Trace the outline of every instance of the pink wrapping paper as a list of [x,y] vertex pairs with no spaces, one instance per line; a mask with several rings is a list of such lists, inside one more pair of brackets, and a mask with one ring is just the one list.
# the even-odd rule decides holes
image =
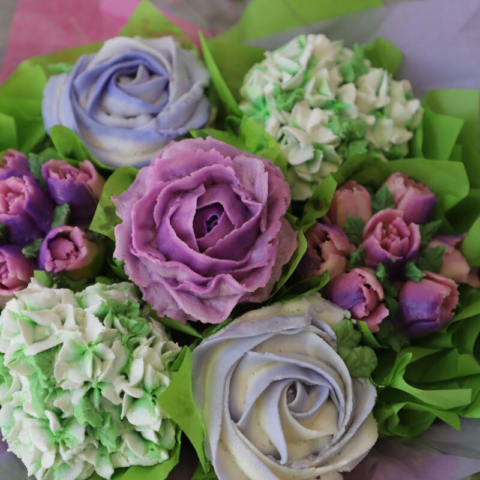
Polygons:
[[[5,80],[22,61],[32,56],[49,54],[55,51],[104,40],[116,36],[122,27],[138,5],[138,0],[18,0],[5,55],[0,70],[0,83]],[[164,15],[179,26],[192,40],[198,44],[198,27],[184,20],[162,11]]]

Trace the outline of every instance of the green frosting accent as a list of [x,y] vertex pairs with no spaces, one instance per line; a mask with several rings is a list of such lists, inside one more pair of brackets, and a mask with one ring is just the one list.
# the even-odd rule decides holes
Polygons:
[[291,111],[296,103],[304,99],[304,88],[298,88],[292,91],[287,91],[283,90],[279,84],[275,84],[273,94],[275,98],[276,104],[277,109],[281,111]]
[[125,283],[114,285],[97,284],[77,293],[64,289],[53,289],[34,281],[27,289],[17,293],[17,298],[9,301],[0,316],[0,405],[0,429],[10,448],[27,466],[29,473],[40,479],[89,478],[93,473],[109,480],[117,468],[135,465],[152,466],[166,461],[177,447],[177,427],[159,406],[158,400],[170,383],[169,367],[180,353],[179,347],[169,340],[161,324],[143,315],[137,289],[133,285]]
[[[409,153],[409,143],[416,128],[421,124],[423,108],[418,100],[414,99],[408,82],[392,80],[390,71],[380,68],[373,68],[370,60],[366,59],[364,47],[356,45],[352,50],[343,47],[342,42],[332,42],[323,35],[300,35],[273,52],[266,52],[264,61],[253,66],[245,77],[240,93],[242,100],[240,107],[247,115],[264,127],[266,132],[277,140],[288,163],[287,179],[290,183],[293,200],[306,200],[314,193],[329,174],[335,172],[345,160],[355,155],[368,153],[384,160],[394,160],[407,157]],[[328,146],[333,151],[319,150]]]
[[359,77],[365,74],[369,71],[368,67],[365,62],[365,56],[363,48],[356,44],[353,50],[353,54],[352,58],[340,66],[339,70],[341,75],[346,83],[352,83],[356,82]]

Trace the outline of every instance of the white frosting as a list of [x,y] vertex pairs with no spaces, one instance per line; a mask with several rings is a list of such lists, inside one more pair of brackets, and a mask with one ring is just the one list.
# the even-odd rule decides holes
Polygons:
[[371,411],[375,403],[376,390],[367,379],[352,379],[344,362],[336,352],[336,336],[332,329],[345,317],[345,312],[316,294],[309,297],[252,311],[236,320],[223,330],[203,341],[194,351],[192,376],[197,407],[203,418],[207,433],[207,452],[213,464],[219,480],[243,479],[256,480],[306,480],[316,478],[335,480],[342,479],[340,472],[349,471],[363,459],[378,438],[377,427]]
[[[341,121],[360,119],[366,122],[367,128],[365,133],[355,140],[366,139],[362,148],[375,151],[387,157],[393,155],[392,147],[399,147],[393,156],[408,155],[408,143],[422,119],[423,110],[418,99],[412,98],[412,89],[408,80],[395,81],[387,71],[379,68],[373,68],[368,60],[364,59],[360,48],[355,52],[342,46],[341,42],[332,42],[323,35],[301,35],[276,51],[266,53],[264,61],[254,66],[246,76],[241,91],[241,108],[263,125],[268,133],[278,140],[293,172],[288,173],[294,200],[304,200],[312,195],[315,188],[328,173],[336,171],[349,154],[339,147],[346,147],[352,139],[338,134],[328,125],[336,115]],[[287,95],[293,95],[291,102],[283,102]],[[348,69],[352,64],[358,71],[353,73]]]
[[17,298],[8,302],[0,317],[0,361],[9,371],[10,377],[0,385],[0,427],[9,447],[27,466],[28,474],[40,479],[86,479],[95,472],[103,478],[110,478],[114,468],[135,465],[154,465],[169,458],[169,452],[175,445],[175,428],[167,415],[159,407],[154,398],[169,385],[168,366],[178,354],[180,348],[169,340],[161,324],[149,319],[142,319],[134,287],[127,283],[108,286],[97,284],[76,295],[65,289],[49,289],[33,281],[28,288],[16,294]]

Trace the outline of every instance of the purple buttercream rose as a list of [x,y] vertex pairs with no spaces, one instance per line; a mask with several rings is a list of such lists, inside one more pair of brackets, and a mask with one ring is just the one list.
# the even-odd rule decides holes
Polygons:
[[347,216],[360,217],[366,222],[372,217],[372,203],[371,196],[365,188],[354,181],[348,181],[335,191],[326,219],[330,222],[343,228],[347,221]]
[[13,296],[15,292],[24,288],[28,285],[36,267],[36,261],[26,259],[22,253],[22,247],[15,245],[5,245],[0,247],[0,306],[4,306],[7,301]]
[[364,229],[363,236],[363,242],[360,246],[365,250],[366,256],[365,263],[367,267],[375,268],[379,263],[383,263],[390,267],[400,268],[405,260],[410,260],[416,256],[420,247],[421,237],[418,224],[407,224],[404,219],[402,210],[385,209],[377,213],[369,220]]
[[42,113],[47,132],[55,125],[66,126],[77,133],[96,157],[107,165],[117,167],[128,165],[141,166],[148,164],[170,141],[186,134],[191,129],[202,128],[208,122],[210,114],[210,104],[205,94],[209,81],[208,71],[193,50],[181,49],[172,36],[151,39],[119,37],[106,41],[97,53],[80,57],[71,73],[51,76],[44,90]]
[[389,315],[389,311],[383,303],[384,295],[383,287],[376,278],[374,271],[366,268],[356,268],[351,271],[340,276],[332,283],[330,290],[330,297],[333,303],[346,310],[349,310],[352,314],[353,318],[364,321],[372,332],[378,332],[380,323]]
[[430,219],[437,204],[436,195],[426,186],[421,183],[409,179],[408,175],[400,173],[395,173],[388,178],[384,185],[389,189],[393,196],[396,208],[404,213],[404,219],[406,223],[426,224]]
[[399,314],[397,320],[399,327],[404,333],[412,338],[420,338],[441,329],[453,318],[454,310],[458,304],[459,296],[457,285],[454,281],[437,274],[426,271],[425,276],[420,282],[407,281],[399,292]]
[[427,248],[431,249],[440,246],[444,246],[445,250],[443,257],[443,263],[439,274],[456,282],[466,284],[476,288],[480,288],[479,269],[470,267],[466,259],[461,252],[459,248],[466,235],[445,235],[443,236],[437,236],[428,244]]
[[63,160],[50,160],[42,165],[42,175],[45,181],[50,194],[57,205],[68,203],[71,210],[71,223],[82,226],[90,223],[94,215],[105,181],[98,173],[93,165],[90,161],[84,161],[79,164],[79,168],[74,167]]
[[282,267],[289,260],[296,248],[296,233],[284,217],[290,202],[289,188],[280,170],[269,161],[246,153],[217,140],[206,138],[172,143],[147,167],[143,168],[132,185],[122,195],[112,198],[122,223],[115,228],[116,246],[114,257],[125,262],[125,270],[130,279],[141,288],[145,300],[152,304],[157,313],[181,321],[192,319],[210,323],[219,323],[226,319],[238,302],[260,302],[266,299],[280,276]]
[[29,166],[28,158],[22,153],[14,150],[9,150],[4,153],[0,161],[0,180],[4,180],[13,176],[22,178],[24,175],[33,177],[30,171]]
[[348,264],[348,256],[355,251],[355,247],[349,240],[346,234],[341,228],[334,225],[323,224],[316,222],[305,234],[307,241],[307,250],[298,267],[297,272],[302,279],[309,278],[327,271],[329,272],[330,280],[333,280],[346,271]]
[[48,194],[37,184],[35,180],[25,175],[23,178],[15,177],[11,177],[0,181],[0,223],[7,226],[11,243],[21,245],[25,245],[31,241],[44,236],[44,234],[50,230],[54,208],[54,203]]
[[51,230],[45,238],[41,246],[38,260],[40,268],[50,273],[69,272],[77,272],[81,276],[81,272],[92,265],[100,251],[100,246],[96,243],[90,241],[87,237],[85,231],[78,227],[66,226],[60,226]]

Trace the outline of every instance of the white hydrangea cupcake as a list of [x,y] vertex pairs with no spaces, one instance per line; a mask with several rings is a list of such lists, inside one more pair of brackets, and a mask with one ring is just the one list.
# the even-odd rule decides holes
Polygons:
[[266,53],[263,61],[252,68],[246,76],[240,93],[243,99],[240,105],[244,112],[263,125],[268,133],[277,139],[290,165],[289,176],[293,200],[304,200],[310,197],[315,189],[326,175],[337,170],[344,160],[356,153],[377,152],[383,159],[396,159],[405,157],[408,153],[408,143],[422,120],[423,110],[419,100],[414,98],[411,85],[407,80],[394,81],[387,70],[372,67],[361,47],[355,46],[353,50],[343,47],[340,41],[333,42],[323,35],[300,35],[276,51]]
[[168,368],[181,349],[168,338],[161,324],[141,314],[139,300],[132,285],[127,283],[112,285],[96,284],[77,294],[65,289],[51,289],[33,281],[28,288],[16,294],[17,298],[8,302],[0,317],[0,429],[11,450],[27,465],[28,474],[43,480],[61,480],[88,479],[94,472],[106,479],[111,478],[115,468],[136,465],[154,465],[167,460],[176,443],[176,427],[155,401],[170,383]]

